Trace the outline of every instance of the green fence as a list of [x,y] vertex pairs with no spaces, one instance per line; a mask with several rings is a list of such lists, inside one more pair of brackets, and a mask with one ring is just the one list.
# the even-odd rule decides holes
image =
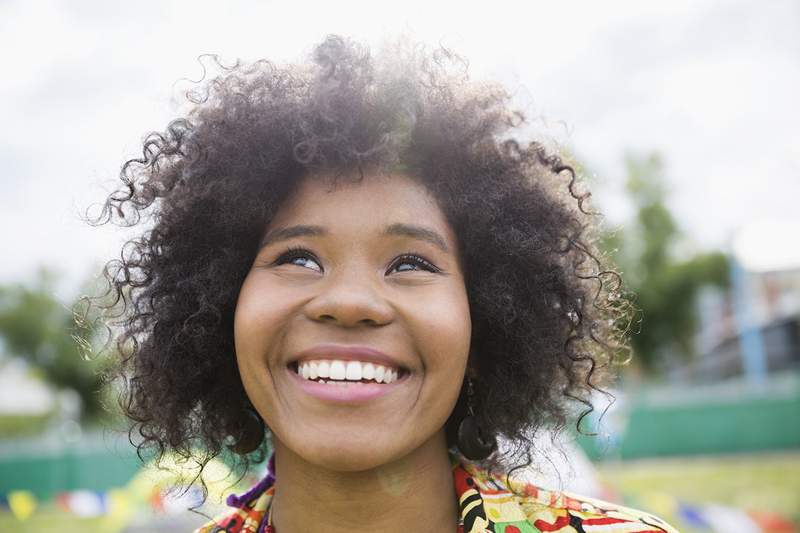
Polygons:
[[733,381],[722,384],[691,387],[671,387],[667,386],[643,388],[626,399],[627,411],[622,416],[626,421],[615,439],[581,437],[579,441],[592,458],[599,459],[610,457],[628,459],[645,457],[768,451],[800,448],[800,373],[789,373],[773,377],[763,386],[753,386],[741,381]]
[[125,485],[139,469],[141,465],[133,449],[126,440],[99,435],[89,435],[71,443],[34,440],[5,443],[0,452],[0,494],[6,494],[13,490],[29,490],[42,499],[48,499],[59,492],[79,489],[104,490]]

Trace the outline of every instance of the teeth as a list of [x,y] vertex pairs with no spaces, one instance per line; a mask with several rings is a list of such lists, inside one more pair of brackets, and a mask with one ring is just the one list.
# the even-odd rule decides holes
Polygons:
[[346,366],[346,380],[359,381],[362,379],[361,363],[354,361],[349,361]]
[[371,363],[367,363],[362,366],[361,371],[363,379],[374,379],[375,370],[375,366]]
[[345,381],[360,381],[364,379],[388,384],[398,380],[399,370],[372,363],[365,363],[357,361],[324,360],[308,361],[298,364],[298,374],[305,379],[314,380],[321,378],[318,382],[332,384]]
[[336,360],[331,362],[330,373],[330,378],[334,380],[342,380],[346,379],[346,369],[345,364],[341,361]]

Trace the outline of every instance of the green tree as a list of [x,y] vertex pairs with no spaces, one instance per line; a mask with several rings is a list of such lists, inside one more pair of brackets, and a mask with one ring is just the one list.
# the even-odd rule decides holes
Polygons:
[[101,369],[102,363],[101,359],[85,357],[86,351],[77,337],[92,338],[81,330],[74,320],[73,306],[63,304],[55,298],[53,286],[55,279],[54,274],[41,268],[35,281],[31,285],[17,284],[0,287],[0,333],[7,352],[24,359],[40,371],[48,382],[59,388],[69,388],[75,390],[82,400],[82,416],[86,419],[93,419],[102,413],[100,393],[102,386]]
[[625,188],[636,211],[635,219],[625,229],[606,233],[601,244],[621,269],[633,299],[634,306],[640,311],[639,327],[633,330],[632,344],[638,358],[646,368],[654,369],[660,356],[668,353],[690,358],[693,354],[693,340],[698,321],[695,302],[699,289],[705,285],[727,286],[729,267],[727,256],[719,252],[704,252],[680,258],[676,252],[683,239],[680,229],[665,203],[667,192],[665,186],[663,161],[656,153],[644,157],[626,156],[627,179]]

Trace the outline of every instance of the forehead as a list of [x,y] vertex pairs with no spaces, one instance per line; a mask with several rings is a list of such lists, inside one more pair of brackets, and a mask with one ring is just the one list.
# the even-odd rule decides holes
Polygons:
[[415,223],[433,227],[444,234],[451,243],[455,241],[455,236],[436,200],[425,187],[410,177],[403,174],[365,174],[361,180],[349,179],[334,180],[330,175],[314,175],[304,178],[293,193],[280,208],[270,223],[270,228],[296,223],[325,225],[329,226],[382,227],[388,224],[401,223]]

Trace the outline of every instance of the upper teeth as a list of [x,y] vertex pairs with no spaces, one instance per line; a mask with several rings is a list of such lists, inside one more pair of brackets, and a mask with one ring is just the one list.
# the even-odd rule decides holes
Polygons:
[[380,383],[391,383],[398,378],[398,369],[372,363],[365,363],[357,361],[325,360],[317,360],[313,361],[305,361],[298,364],[298,374],[306,379],[313,380],[319,378],[326,378],[339,381],[360,381],[361,379],[374,380]]

